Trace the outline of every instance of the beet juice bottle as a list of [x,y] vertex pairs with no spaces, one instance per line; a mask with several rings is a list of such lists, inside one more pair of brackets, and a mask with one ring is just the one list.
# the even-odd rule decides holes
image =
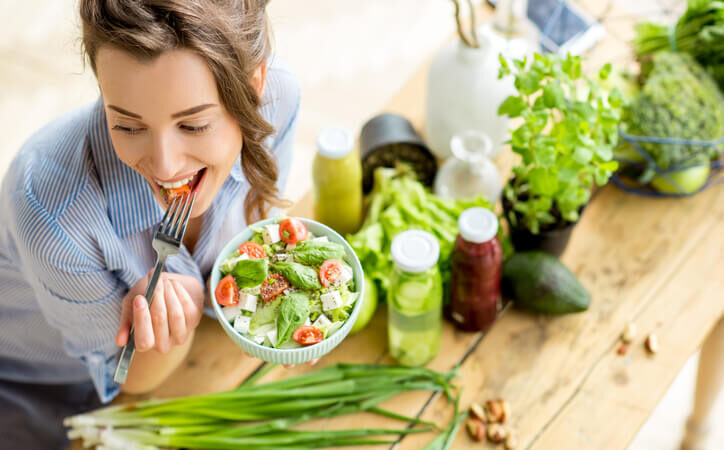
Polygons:
[[497,236],[498,224],[496,216],[490,211],[484,208],[469,208],[461,214],[458,221],[459,233],[451,257],[452,274],[451,287],[451,300],[446,309],[446,315],[458,328],[468,331],[479,331],[488,329],[494,322],[501,308],[501,293],[502,247]]

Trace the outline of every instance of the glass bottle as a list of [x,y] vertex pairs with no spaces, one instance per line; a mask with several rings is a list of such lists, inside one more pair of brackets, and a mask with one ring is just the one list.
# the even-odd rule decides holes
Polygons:
[[323,129],[318,135],[317,140],[318,151],[315,157],[312,170],[314,189],[314,215],[315,219],[329,226],[343,236],[357,231],[361,223],[362,213],[362,175],[360,159],[354,149],[354,140],[350,132],[342,128],[331,127]]
[[451,255],[451,299],[444,313],[458,328],[468,331],[478,331],[487,330],[496,319],[501,307],[502,247],[497,236],[498,224],[496,216],[490,211],[484,208],[469,208],[460,215],[458,222],[460,232]]
[[492,160],[492,141],[486,134],[475,130],[469,130],[451,137],[450,146],[453,157],[448,159],[439,170],[434,183],[435,194],[444,198],[468,198],[483,194],[492,204],[498,202],[502,189],[502,185],[500,173]]
[[391,248],[392,257],[395,264],[395,269],[392,275],[388,300],[388,334],[390,354],[401,364],[407,366],[421,366],[433,359],[438,353],[440,345],[442,321],[442,283],[437,264],[439,256],[439,245],[436,238],[429,233],[418,230],[409,230],[398,234],[394,239]]

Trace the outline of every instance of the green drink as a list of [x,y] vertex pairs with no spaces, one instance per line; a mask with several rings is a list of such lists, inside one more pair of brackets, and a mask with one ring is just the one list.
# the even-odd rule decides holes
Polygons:
[[401,364],[408,366],[418,366],[426,364],[437,355],[440,345],[442,318],[442,283],[437,264],[439,253],[439,245],[434,236],[420,230],[412,230],[398,234],[393,241],[392,254],[396,267],[391,282],[388,304],[388,333],[390,354]]

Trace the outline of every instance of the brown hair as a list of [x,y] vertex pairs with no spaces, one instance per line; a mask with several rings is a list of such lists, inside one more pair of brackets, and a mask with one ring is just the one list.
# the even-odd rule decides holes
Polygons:
[[270,32],[265,7],[268,0],[80,0],[80,14],[82,25],[82,49],[95,73],[95,59],[99,48],[104,45],[110,45],[128,52],[140,59],[153,59],[165,51],[180,48],[196,51],[206,62],[214,76],[223,106],[239,124],[243,137],[243,150],[241,154],[241,167],[251,187],[244,202],[246,219],[249,224],[266,216],[271,206],[286,206],[276,187],[279,169],[270,151],[265,148],[263,142],[275,129],[258,113],[261,100],[251,81],[254,71],[269,58],[271,50]]

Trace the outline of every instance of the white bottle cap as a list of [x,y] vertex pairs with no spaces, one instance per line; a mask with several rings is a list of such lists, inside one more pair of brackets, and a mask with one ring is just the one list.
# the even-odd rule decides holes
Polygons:
[[474,207],[466,210],[459,216],[458,223],[460,234],[465,241],[476,243],[481,243],[489,241],[495,237],[498,229],[498,220],[494,213],[485,208],[479,207]]
[[347,155],[354,147],[354,140],[351,133],[346,129],[338,127],[328,127],[321,130],[317,137],[317,142],[318,152],[324,157],[334,159],[340,159]]
[[429,233],[421,230],[409,230],[400,233],[394,238],[391,247],[391,252],[394,263],[403,271],[413,273],[419,273],[427,270],[437,263],[439,256],[439,244],[436,238]]

